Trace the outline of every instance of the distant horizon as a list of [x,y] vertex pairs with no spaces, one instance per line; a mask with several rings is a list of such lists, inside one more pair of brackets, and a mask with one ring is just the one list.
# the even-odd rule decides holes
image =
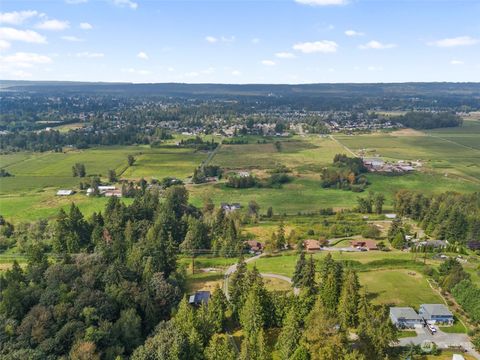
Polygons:
[[231,86],[240,85],[253,86],[257,85],[290,86],[322,85],[378,85],[401,84],[476,84],[480,85],[480,81],[409,81],[387,82],[322,82],[300,83],[236,83],[214,82],[140,82],[118,81],[96,81],[74,80],[36,80],[14,79],[0,79],[0,87],[2,82],[49,83],[74,83],[97,84],[117,84],[140,85],[157,85],[161,84],[182,85],[233,85]]

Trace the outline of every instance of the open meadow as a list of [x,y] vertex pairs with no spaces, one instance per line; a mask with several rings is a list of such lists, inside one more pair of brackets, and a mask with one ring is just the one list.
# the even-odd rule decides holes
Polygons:
[[[88,181],[88,178],[72,177],[72,166],[76,163],[84,163],[88,175],[97,175],[105,179],[109,169],[115,170],[118,176],[124,179],[138,180],[143,177],[148,180],[152,178],[161,179],[168,176],[177,177],[183,180],[192,174],[194,169],[207,157],[207,152],[195,152],[191,149],[169,147],[161,148],[152,148],[144,146],[118,146],[66,151],[62,153],[49,152],[41,153],[31,153],[23,152],[4,155],[0,155],[0,166],[14,176],[0,178],[0,213],[7,218],[14,221],[35,219],[54,216],[60,208],[66,208],[74,201],[86,215],[103,209],[108,199],[102,198],[90,198],[80,193],[67,197],[58,197],[54,195],[58,189],[76,189],[80,181]],[[132,166],[128,166],[127,155],[133,155],[137,162]]]

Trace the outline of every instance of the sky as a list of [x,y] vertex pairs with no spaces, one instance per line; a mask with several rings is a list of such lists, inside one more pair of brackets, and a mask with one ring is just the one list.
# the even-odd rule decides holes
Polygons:
[[0,79],[127,82],[143,83],[166,82],[199,83],[315,83],[436,81],[480,82],[480,0],[396,0],[218,0],[214,1],[192,0],[0,0]]

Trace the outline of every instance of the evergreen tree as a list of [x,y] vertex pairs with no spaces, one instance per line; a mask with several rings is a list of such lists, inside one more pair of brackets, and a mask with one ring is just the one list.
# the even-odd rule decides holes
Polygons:
[[217,286],[214,291],[208,305],[208,311],[211,324],[215,333],[220,333],[223,331],[223,327],[226,317],[225,312],[227,309],[227,300],[222,290]]
[[350,269],[347,269],[344,275],[344,279],[340,298],[338,306],[338,311],[340,322],[345,329],[351,327],[355,327],[357,323],[357,314],[359,298],[359,290],[360,286],[356,272]]
[[236,360],[236,353],[234,348],[230,341],[224,336],[226,335],[214,334],[209,343],[208,346],[205,350],[205,356],[206,360]]
[[230,301],[232,309],[232,314],[233,318],[238,319],[240,311],[242,307],[244,302],[244,298],[247,292],[246,283],[247,267],[245,262],[243,258],[240,258],[236,268],[236,271],[231,275],[229,283],[229,289]]
[[288,312],[284,321],[283,327],[277,342],[277,347],[280,353],[281,359],[288,360],[295,352],[299,345],[299,342],[302,334],[301,327],[301,320],[299,316],[298,310],[292,306]]
[[295,288],[296,287],[302,287],[304,283],[304,277],[306,269],[307,263],[306,259],[305,258],[305,253],[302,251],[300,254],[300,256],[297,261],[296,264],[293,276],[292,277],[292,282]]

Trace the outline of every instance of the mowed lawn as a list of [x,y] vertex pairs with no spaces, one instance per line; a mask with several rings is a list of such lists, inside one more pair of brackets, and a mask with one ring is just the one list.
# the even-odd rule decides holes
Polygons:
[[396,270],[379,270],[359,273],[360,284],[364,287],[374,303],[379,304],[386,304],[396,306],[409,306],[418,309],[419,305],[425,303],[443,303],[442,298],[429,285],[425,277],[420,273],[416,271],[401,269]]

